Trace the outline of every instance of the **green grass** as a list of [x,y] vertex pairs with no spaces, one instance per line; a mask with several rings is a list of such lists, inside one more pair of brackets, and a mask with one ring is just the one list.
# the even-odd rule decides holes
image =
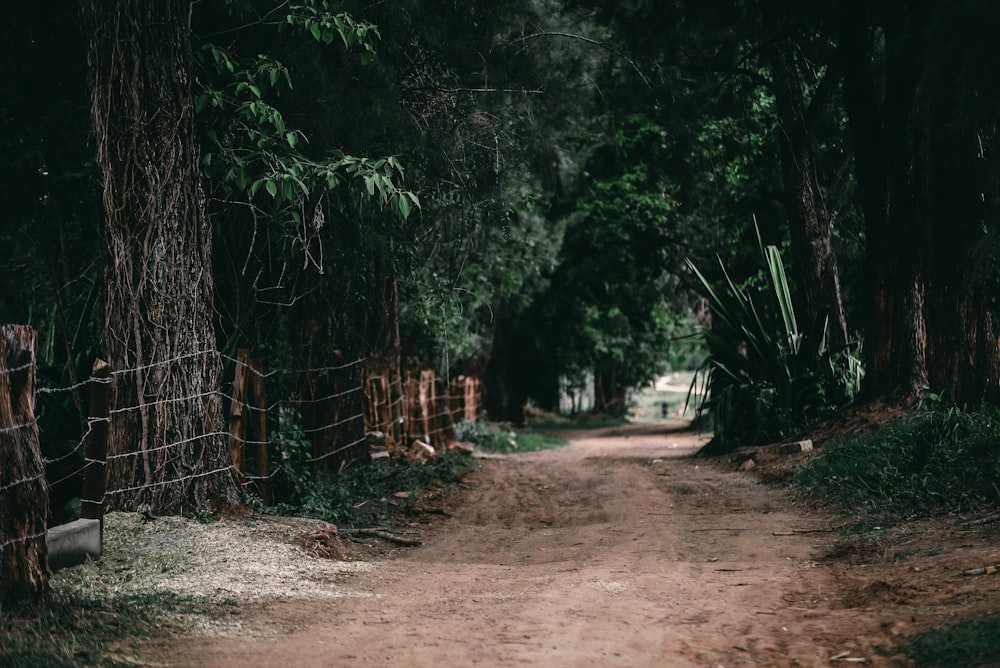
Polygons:
[[41,668],[90,666],[107,667],[135,666],[137,655],[134,648],[125,644],[125,640],[165,636],[171,633],[171,625],[164,622],[168,615],[181,613],[210,615],[211,604],[194,597],[187,597],[165,592],[153,592],[141,594],[119,594],[97,597],[69,591],[52,590],[39,610],[32,611],[22,608],[6,609],[0,615],[0,665],[21,668]]
[[[464,422],[457,426],[457,437],[459,441],[471,444],[482,452],[506,454],[520,452],[528,452],[564,446],[566,441],[534,431],[517,431],[490,426],[482,423]],[[564,430],[567,425],[560,425]]]
[[965,668],[991,666],[1000,666],[1000,615],[986,615],[965,620],[946,627],[932,629],[912,638],[905,649],[906,655],[917,665],[932,668]]
[[995,506],[1000,500],[1000,412],[994,409],[972,412],[937,409],[919,414],[904,420],[887,424],[868,436],[838,438],[824,446],[822,454],[799,472],[795,479],[797,485],[811,495],[834,501],[850,512],[864,512],[881,516],[927,516],[944,512],[979,512]]

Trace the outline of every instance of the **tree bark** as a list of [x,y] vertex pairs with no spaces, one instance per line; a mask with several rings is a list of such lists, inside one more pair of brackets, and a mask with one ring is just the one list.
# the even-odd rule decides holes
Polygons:
[[108,357],[113,368],[111,436],[109,447],[109,508],[133,509],[143,503],[156,513],[227,512],[241,506],[224,430],[219,389],[220,362],[212,325],[211,233],[200,175],[201,152],[194,133],[187,3],[176,0],[92,0],[86,7],[90,38],[89,57],[93,118],[104,192],[107,300],[105,334]]
[[[803,96],[801,82],[791,54],[776,46],[770,50],[769,59],[778,119],[778,141],[798,299],[809,322],[826,322],[827,344],[834,350],[845,348],[848,342],[848,330],[841,294],[838,263],[832,244],[833,213],[828,209],[820,188],[813,138],[814,132]],[[833,84],[832,74],[828,72],[819,87],[812,104],[822,105]]]
[[49,572],[45,537],[48,511],[48,493],[34,412],[35,368],[35,331],[27,326],[5,325],[0,328],[0,461],[4,462],[0,470],[0,547],[0,611],[7,604],[23,600],[35,605],[41,601],[47,589]]
[[626,413],[626,398],[628,387],[623,381],[623,374],[616,364],[612,363],[607,364],[594,370],[594,378],[595,412],[600,412],[616,418],[624,417]]
[[[865,344],[867,365],[864,392],[869,398],[888,396],[902,400],[915,399],[926,386],[961,406],[1000,401],[1000,361],[989,304],[989,265],[981,256],[991,222],[986,215],[987,173],[995,177],[998,168],[982,157],[976,160],[978,132],[969,119],[997,118],[995,96],[967,95],[955,84],[955,73],[984,54],[968,53],[958,45],[970,23],[943,28],[931,2],[896,3],[876,17],[866,0],[841,0],[840,48],[845,78],[845,97],[866,224],[867,266],[870,318]],[[987,114],[975,114],[969,105],[992,104]],[[872,31],[880,27],[884,44],[877,51]],[[981,62],[972,71],[990,71]],[[939,32],[930,40],[932,27]]]

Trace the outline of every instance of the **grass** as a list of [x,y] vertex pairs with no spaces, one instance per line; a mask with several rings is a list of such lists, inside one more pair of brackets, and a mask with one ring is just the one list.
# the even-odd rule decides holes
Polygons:
[[861,512],[883,517],[929,516],[947,512],[982,512],[1000,502],[1000,413],[995,409],[971,412],[940,408],[917,414],[907,419],[887,424],[870,435],[841,437],[825,444],[822,454],[801,470],[795,478],[796,484],[810,495],[834,501],[850,512]]
[[[864,533],[874,524],[891,523],[906,518],[951,513],[985,513],[995,510],[1000,500],[1000,409],[965,411],[936,406],[908,418],[885,424],[873,433],[863,436],[845,436],[827,443],[819,456],[803,468],[794,479],[797,486],[810,495],[840,506],[844,510],[861,516],[853,531]],[[904,650],[915,665],[942,668],[981,666],[1000,666],[1000,615],[989,615],[968,619],[912,637]]]
[[72,591],[52,590],[39,610],[34,611],[24,608],[5,609],[0,619],[0,665],[22,668],[44,668],[89,666],[108,667],[135,666],[137,655],[134,648],[125,644],[126,639],[161,637],[171,633],[171,627],[163,622],[168,615],[177,613],[210,615],[210,604],[195,597],[188,597],[166,592],[153,592],[142,594],[119,594],[97,597]]
[[[505,454],[520,452],[528,452],[564,446],[566,441],[533,431],[517,432],[513,430],[494,427],[481,423],[464,422],[457,426],[457,436],[460,441],[471,444],[483,452]],[[559,428],[567,428],[564,424]]]
[[949,626],[932,629],[912,638],[905,649],[906,655],[917,665],[932,668],[960,668],[992,666],[1000,666],[1000,615],[987,615],[961,621]]

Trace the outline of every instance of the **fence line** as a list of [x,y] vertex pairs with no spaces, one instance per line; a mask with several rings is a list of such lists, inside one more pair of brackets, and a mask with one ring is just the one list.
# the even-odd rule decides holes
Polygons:
[[[235,359],[214,350],[189,352],[169,359],[125,369],[111,369],[99,359],[89,378],[65,387],[33,387],[37,399],[91,390],[90,414],[80,418],[81,438],[60,439],[60,447],[47,456],[33,452],[38,469],[21,470],[18,479],[0,483],[0,507],[8,507],[22,485],[36,484],[40,495],[57,488],[65,490],[82,476],[81,515],[102,522],[106,502],[129,494],[166,487],[216,475],[233,475],[245,488],[249,486],[270,505],[272,489],[300,466],[338,470],[346,462],[399,457],[413,461],[427,454],[413,443],[421,440],[440,452],[450,446],[455,436],[455,423],[462,419],[475,419],[479,412],[479,380],[462,377],[441,379],[433,371],[374,369],[366,358],[310,369],[275,369],[265,373],[245,349]],[[109,428],[118,418],[138,410],[154,410],[164,405],[218,401],[227,425],[144,449],[108,453]],[[120,378],[205,355],[224,362],[218,388],[181,397],[158,398],[133,405],[109,405],[109,383]],[[175,462],[191,451],[190,444],[212,439],[229,439],[229,458],[174,473],[169,479],[151,479],[147,459],[144,482],[134,477],[108,484],[107,473],[115,464],[159,453],[158,461]],[[15,549],[47,536],[36,524],[24,527],[31,535],[0,535],[0,551]],[[0,436],[7,438],[21,430],[38,428],[40,419],[28,413],[16,424],[0,427]],[[29,370],[34,379],[38,365],[33,361],[0,371],[0,377]],[[311,453],[291,448],[293,438],[312,443]],[[135,471],[124,469],[132,476],[142,475],[141,465]]]
[[[422,385],[428,388],[428,383],[417,375],[401,376],[389,383],[391,400],[382,407],[393,418],[375,421],[369,426],[371,430],[388,432],[407,424],[411,425],[400,438],[415,434],[413,426],[427,422],[435,425],[443,417],[460,415],[463,411],[450,408],[453,403],[465,401],[468,397],[462,391],[452,391],[456,382],[435,378],[433,383],[443,385],[445,389],[440,393],[431,390],[423,400],[427,405],[438,404],[439,410],[425,414],[406,392]],[[316,435],[332,431],[364,419],[367,414],[363,411],[316,426],[290,429],[280,411],[287,407],[321,405],[361,393],[366,400],[365,381],[376,381],[385,377],[378,374],[367,374],[364,379],[345,389],[333,391],[318,397],[283,397],[263,407],[244,402],[243,410],[254,413],[279,414],[272,420],[277,423],[272,433],[237,439],[240,446],[272,446],[276,443],[272,436],[294,434]],[[203,355],[217,355],[220,359],[239,364],[238,359],[210,350],[187,353],[169,359],[125,369],[112,370],[107,378],[90,378],[66,387],[42,387],[34,389],[38,396],[72,392],[98,384],[110,384],[113,378],[151,369]],[[120,406],[110,409],[109,415],[122,415],[136,410],[174,403],[217,397],[231,405],[238,400],[221,388],[185,396],[150,401],[140,405]],[[122,460],[155,452],[167,451],[207,438],[234,437],[232,430],[216,430],[146,449],[106,455],[105,462]],[[265,373],[252,366],[244,365],[246,371],[262,379],[278,376],[310,375],[347,370],[365,363],[364,357],[342,364],[305,369],[276,369]],[[42,458],[47,467],[81,456],[96,423],[110,423],[111,417],[87,417],[86,430],[72,446],[59,454]],[[225,471],[235,467],[229,466],[170,480],[106,490],[107,496],[176,483]],[[362,435],[342,444],[335,442],[333,448],[303,459],[307,463],[322,462],[364,444],[367,439]],[[80,465],[56,479],[45,478],[49,487],[65,483],[99,462],[83,455]],[[264,476],[240,471],[241,478],[252,481],[272,480],[284,470],[281,465]],[[18,485],[36,481],[46,476],[40,474],[0,485],[0,495]],[[432,438],[453,430],[451,426],[436,426],[420,435],[424,438]],[[37,417],[31,421],[0,429],[0,433],[7,433],[34,426],[39,422]],[[0,370],[0,375],[33,369],[35,363],[27,363],[13,368]],[[472,409],[478,413],[478,404]]]

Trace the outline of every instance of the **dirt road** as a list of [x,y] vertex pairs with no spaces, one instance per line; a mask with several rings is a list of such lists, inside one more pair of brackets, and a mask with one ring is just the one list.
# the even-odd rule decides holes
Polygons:
[[868,666],[900,665],[875,651],[894,633],[864,600],[851,605],[823,555],[830,553],[833,534],[792,531],[829,528],[830,518],[810,513],[787,497],[744,474],[723,472],[686,457],[699,443],[697,435],[652,427],[576,434],[567,448],[487,460],[469,480],[449,518],[427,532],[422,547],[403,549],[394,557],[337,585],[348,593],[337,599],[290,599],[243,611],[237,637],[194,637],[149,644],[145,658],[152,664],[247,668],[253,666],[602,666],[828,666],[865,658]]

